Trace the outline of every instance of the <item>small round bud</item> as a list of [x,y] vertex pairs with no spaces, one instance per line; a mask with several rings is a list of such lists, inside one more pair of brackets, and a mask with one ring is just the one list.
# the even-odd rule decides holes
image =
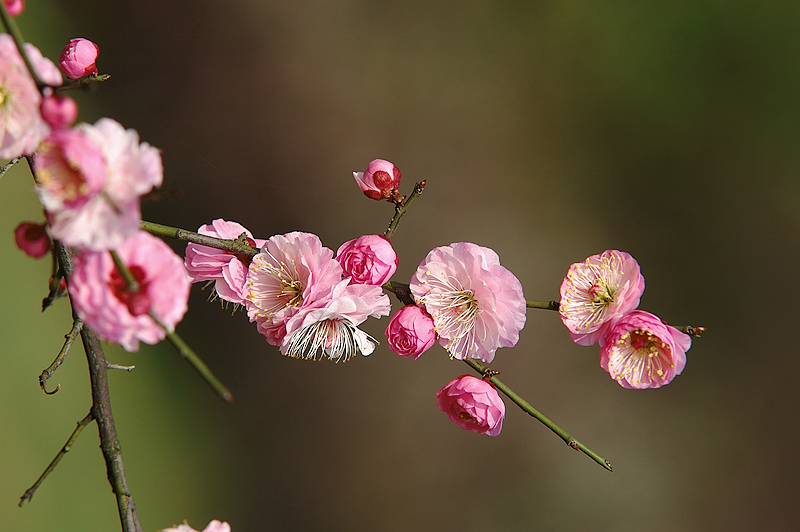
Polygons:
[[99,73],[95,64],[99,51],[99,47],[93,42],[83,38],[76,38],[70,40],[62,52],[59,58],[59,67],[64,75],[71,79],[78,79],[84,76]]
[[42,117],[52,128],[57,129],[65,128],[71,126],[76,120],[78,113],[78,108],[76,102],[70,97],[50,93],[44,97],[41,106],[41,113]]
[[360,188],[365,195],[371,199],[378,200],[389,199],[399,194],[398,189],[401,178],[401,172],[394,164],[388,161],[380,159],[376,159],[370,162],[366,172],[354,172],[353,174]]

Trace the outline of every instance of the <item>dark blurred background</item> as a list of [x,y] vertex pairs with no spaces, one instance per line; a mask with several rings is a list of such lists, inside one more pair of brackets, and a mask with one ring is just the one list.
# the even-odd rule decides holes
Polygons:
[[[570,264],[612,247],[637,257],[648,285],[640,306],[675,324],[707,325],[710,332],[693,344],[685,371],[664,389],[635,392],[620,388],[599,368],[597,349],[575,346],[555,313],[531,310],[517,348],[500,350],[493,366],[507,383],[574,436],[610,460],[616,470],[609,474],[510,403],[502,435],[493,439],[460,430],[436,409],[435,391],[468,368],[436,348],[413,363],[380,346],[372,356],[337,365],[289,360],[265,342],[241,311],[232,316],[194,286],[189,312],[178,330],[231,389],[236,402],[222,405],[169,346],[145,346],[133,355],[110,346],[111,362],[136,365],[134,372],[111,374],[112,398],[129,481],[146,532],[187,520],[200,531],[213,518],[230,521],[234,532],[330,530],[520,530],[701,531],[798,530],[798,504],[797,328],[800,209],[800,3],[763,1],[586,2],[577,0],[518,2],[211,2],[30,0],[18,23],[26,38],[55,60],[69,37],[87,37],[100,45],[99,69],[113,77],[91,93],[76,95],[84,122],[110,115],[164,152],[165,183],[159,198],[142,206],[148,220],[193,229],[219,217],[243,223],[260,239],[294,230],[314,232],[334,251],[343,241],[384,230],[393,209],[362,197],[350,175],[376,157],[392,160],[403,171],[402,193],[425,178],[429,187],[401,223],[393,243],[401,261],[395,280],[407,281],[431,247],[467,240],[493,248],[522,282],[528,299],[553,299]],[[54,358],[71,323],[65,300],[41,315],[50,263],[28,259],[14,248],[12,230],[21,219],[43,219],[22,164],[0,181],[4,293],[0,455],[0,529],[12,531],[100,531],[120,529],[94,426],[90,426],[28,505],[15,506],[91,405],[84,357],[77,347],[51,381],[63,389],[50,398],[38,389],[37,376]],[[366,325],[379,338],[387,319]]]

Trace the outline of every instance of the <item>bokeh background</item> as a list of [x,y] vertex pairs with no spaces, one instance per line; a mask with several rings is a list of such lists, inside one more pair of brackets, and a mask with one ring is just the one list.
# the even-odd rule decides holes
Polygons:
[[[82,36],[100,44],[99,68],[113,78],[79,99],[83,121],[111,115],[162,151],[167,176],[161,195],[143,205],[145,219],[192,229],[219,217],[240,222],[262,238],[294,230],[314,232],[332,249],[361,234],[383,232],[392,206],[364,199],[350,175],[378,156],[395,162],[403,172],[402,193],[424,178],[429,185],[392,240],[401,262],[395,279],[406,281],[431,247],[467,240],[493,248],[522,282],[528,299],[553,299],[570,264],[612,247],[637,257],[648,285],[640,306],[675,324],[707,325],[710,332],[693,344],[684,373],[663,389],[638,392],[621,389],[599,368],[597,349],[573,345],[555,313],[531,310],[517,348],[500,350],[493,366],[516,391],[615,466],[609,474],[509,403],[504,432],[495,439],[460,430],[435,408],[434,392],[468,368],[436,348],[414,363],[380,346],[372,356],[337,365],[289,360],[263,341],[241,311],[232,316],[194,286],[188,314],[178,329],[236,396],[233,405],[222,405],[169,346],[144,346],[135,354],[109,346],[108,359],[137,369],[110,375],[112,399],[129,482],[146,532],[153,532],[185,520],[200,531],[213,518],[230,521],[234,531],[379,530],[520,530],[701,531],[798,530],[799,518],[797,343],[800,249],[800,3],[765,1],[588,2],[579,0],[506,2],[338,1],[31,1],[18,23],[26,38],[55,59],[68,38]],[[10,531],[103,531],[120,529],[93,424],[25,507],[15,506],[90,407],[86,361],[78,345],[50,382],[63,386],[54,397],[42,394],[36,378],[55,356],[71,323],[66,300],[41,314],[50,262],[30,260],[14,248],[12,230],[20,220],[43,220],[23,164],[0,180],[0,276],[3,280],[0,434],[0,529]],[[380,338],[387,319],[366,326]]]

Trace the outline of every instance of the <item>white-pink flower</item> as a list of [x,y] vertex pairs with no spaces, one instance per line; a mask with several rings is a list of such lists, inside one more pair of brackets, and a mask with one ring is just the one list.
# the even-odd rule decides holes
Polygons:
[[[214,288],[216,295],[223,300],[244,306],[247,293],[245,285],[249,269],[245,261],[233,254],[222,250],[189,242],[186,249],[185,265],[190,278],[193,283],[204,281],[215,281]],[[222,219],[216,219],[209,225],[203,225],[198,229],[198,233],[223,239],[234,240],[245,233],[248,245],[260,248],[265,244],[266,240],[254,239],[252,233],[240,224]]]
[[54,131],[42,147],[34,162],[40,198],[49,214],[52,235],[69,246],[96,251],[115,247],[123,240],[138,231],[141,217],[139,198],[163,181],[163,168],[159,151],[146,143],[139,143],[138,134],[133,129],[126,130],[114,120],[102,118],[93,125],[83,124],[74,129]]
[[[4,32],[0,37],[0,159],[11,159],[19,156],[32,154],[40,143],[50,133],[50,128],[40,115],[41,95],[18,51],[12,37]],[[54,64],[49,60],[44,58],[35,46],[25,43],[24,48],[35,70],[43,82],[55,85],[61,85],[61,76]]]
[[691,346],[691,337],[666,324],[658,317],[645,311],[633,310],[615,321],[613,325],[600,340],[600,365],[624,388],[635,389],[658,388],[670,382],[684,369],[686,362],[686,352]]
[[246,294],[245,303],[250,321],[255,321],[259,331],[271,345],[282,346],[286,333],[286,321],[303,308],[325,297],[342,280],[342,268],[333,257],[333,251],[323,246],[319,238],[312,233],[293,232],[283,235],[276,235],[267,240],[262,249],[251,261],[245,286]]
[[351,278],[351,282],[355,284],[362,284],[381,285],[390,279],[396,270],[398,263],[398,258],[389,240],[381,235],[365,235],[349,241],[341,245],[336,254],[336,258],[343,268],[345,275]]
[[491,436],[497,436],[501,431],[505,413],[505,405],[492,384],[485,381],[469,375],[463,375],[447,383],[436,395],[438,399],[438,407],[441,411],[445,412],[450,420],[464,429]]
[[580,345],[594,345],[618,318],[637,307],[645,287],[645,283],[637,261],[627,253],[615,250],[608,250],[600,254],[591,256],[581,263],[572,264],[561,286],[560,315],[574,341]]
[[[231,526],[226,522],[221,522],[217,520],[212,520],[202,532],[231,532]],[[184,523],[175,527],[161,530],[163,532],[199,532]]]
[[108,251],[89,251],[76,255],[73,273],[69,285],[69,294],[79,315],[102,339],[122,345],[127,351],[138,351],[139,340],[152,345],[165,338],[166,334],[150,315],[151,311],[171,332],[185,314],[191,284],[183,266],[183,260],[163,241],[142,230],[120,243],[116,250],[121,260],[131,272],[140,287],[133,294],[127,290],[126,284]]
[[526,320],[526,303],[520,282],[510,271],[500,265],[499,257],[493,250],[470,243],[463,242],[433,249],[418,267],[410,283],[410,289],[417,303],[424,307],[433,320],[442,346],[456,359],[476,358],[488,363],[492,361],[498,348],[515,346]]
[[373,352],[378,341],[356,327],[371,316],[377,318],[388,315],[392,307],[388,297],[379,286],[350,284],[348,278],[337,284],[330,293],[314,302],[304,306],[286,321],[286,333],[281,349],[282,354],[296,358],[309,359],[328,358],[337,362],[347,360],[357,353],[367,356]]

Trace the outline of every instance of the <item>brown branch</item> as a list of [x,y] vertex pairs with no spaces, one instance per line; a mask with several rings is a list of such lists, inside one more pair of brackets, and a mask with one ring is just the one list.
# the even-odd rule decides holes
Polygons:
[[[89,367],[92,396],[91,416],[97,423],[102,452],[106,463],[107,475],[116,499],[123,532],[142,532],[135,504],[128,488],[124,470],[120,443],[116,431],[111,405],[107,379],[108,363],[105,357],[98,336],[89,328],[84,326],[80,332]],[[67,283],[72,272],[72,260],[70,251],[59,243],[54,242]],[[77,314],[73,308],[73,318],[78,319]]]

